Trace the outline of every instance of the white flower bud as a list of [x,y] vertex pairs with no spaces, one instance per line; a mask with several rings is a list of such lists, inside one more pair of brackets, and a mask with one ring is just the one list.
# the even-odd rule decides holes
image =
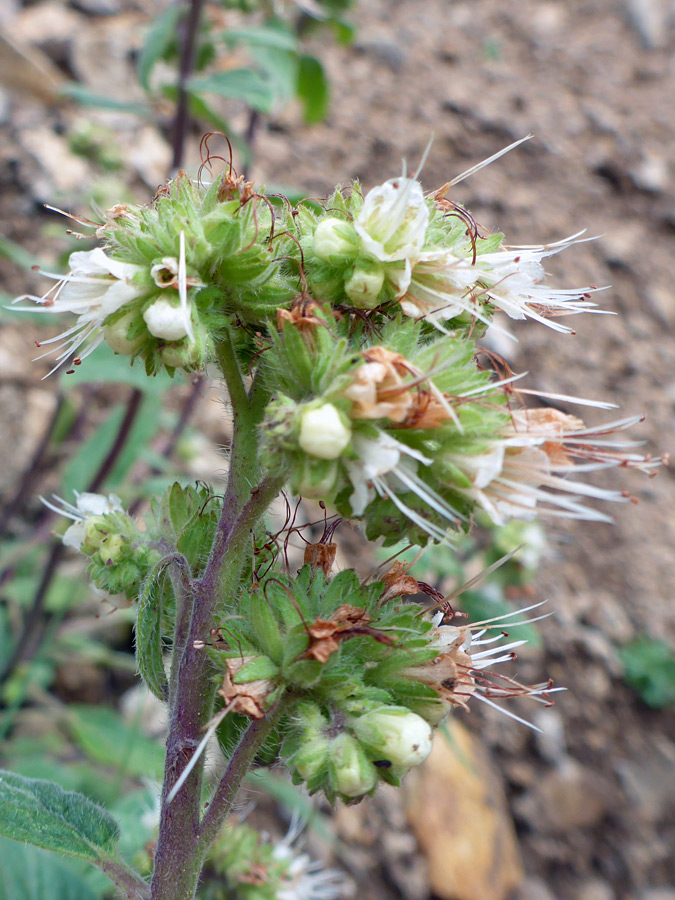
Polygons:
[[339,793],[346,797],[360,797],[370,792],[375,786],[378,779],[377,770],[369,760],[357,741],[347,733],[342,733],[331,742],[331,770],[335,787]]
[[326,403],[319,407],[307,410],[302,416],[300,427],[299,442],[300,447],[307,453],[321,459],[329,460],[338,458],[351,440],[351,428],[345,425],[339,412],[333,404]]
[[418,715],[400,707],[388,707],[381,710],[369,712],[355,719],[352,725],[354,732],[359,740],[394,765],[406,769],[419,765],[430,754],[432,743],[432,732],[427,722]]
[[145,335],[141,334],[132,339],[127,338],[128,332],[131,325],[137,318],[137,313],[133,312],[129,312],[109,325],[106,325],[103,330],[104,338],[109,347],[115,352],[124,355],[131,355],[140,350],[146,340]]
[[196,341],[191,342],[185,342],[168,344],[160,349],[160,356],[164,364],[173,368],[178,368],[191,367],[197,365],[200,360],[200,356],[199,347]]
[[347,257],[354,254],[357,246],[357,238],[353,227],[350,223],[338,218],[330,217],[319,222],[315,231],[313,241],[313,247],[315,255],[326,262],[333,262],[340,257]]
[[159,298],[142,314],[150,333],[157,338],[169,341],[178,341],[185,337],[189,331],[185,313],[181,307],[173,304],[168,299]]
[[379,297],[384,281],[384,271],[381,267],[357,265],[352,274],[345,282],[345,292],[354,305],[358,308],[367,309],[375,308],[378,304]]

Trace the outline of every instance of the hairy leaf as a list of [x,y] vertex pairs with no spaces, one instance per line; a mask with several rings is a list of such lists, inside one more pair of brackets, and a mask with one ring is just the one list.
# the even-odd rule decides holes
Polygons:
[[37,779],[28,779],[4,770],[0,770],[0,835],[64,854],[94,861],[110,854],[119,838],[119,828],[114,819],[103,809],[81,794],[65,791],[53,782]]

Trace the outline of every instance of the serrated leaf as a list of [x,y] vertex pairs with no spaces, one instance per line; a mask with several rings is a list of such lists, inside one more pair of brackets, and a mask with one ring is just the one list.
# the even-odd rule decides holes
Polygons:
[[2,877],[0,884],[0,900],[99,900],[108,891],[94,884],[80,868],[84,864],[72,859],[62,859],[38,848],[18,844],[7,839],[0,839],[0,870]]
[[114,819],[102,808],[81,794],[65,791],[53,782],[36,779],[27,779],[5,770],[0,770],[0,835],[16,841],[23,841],[42,848],[85,859],[96,861],[112,852],[119,837],[119,828]]
[[266,113],[270,111],[274,101],[274,88],[254,70],[241,68],[218,72],[210,76],[199,78],[191,78],[187,85],[190,93],[198,95],[203,92],[215,94],[244,102],[253,109]]
[[328,110],[330,99],[330,87],[322,64],[315,56],[305,55],[299,58],[297,82],[297,94],[304,107],[304,116],[306,124],[316,124],[324,119]]
[[149,81],[151,72],[154,66],[165,54],[176,39],[176,31],[178,23],[184,12],[185,8],[181,3],[169,7],[162,13],[155,18],[146,34],[146,38],[140,53],[138,61],[138,74],[141,85],[145,91],[150,91]]
[[168,693],[168,684],[164,667],[164,647],[162,627],[161,592],[162,587],[161,583],[167,563],[162,559],[149,575],[139,599],[136,629],[136,655],[139,671],[143,679],[152,692],[161,700],[166,700]]

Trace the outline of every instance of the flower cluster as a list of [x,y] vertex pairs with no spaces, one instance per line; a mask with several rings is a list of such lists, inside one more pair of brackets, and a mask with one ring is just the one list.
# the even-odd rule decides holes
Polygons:
[[79,551],[90,559],[89,574],[96,587],[112,594],[125,594],[131,599],[136,598],[140,586],[150,569],[161,557],[160,551],[149,542],[147,534],[140,532],[134,520],[125,512],[120,499],[114,494],[107,496],[91,493],[76,493],[75,503],[71,504],[56,496],[50,501],[43,499],[43,503],[53,511],[73,522],[62,535],[63,544]]
[[343,896],[347,879],[338,869],[325,869],[320,862],[312,861],[308,854],[301,851],[300,842],[301,828],[294,818],[285,837],[274,842],[244,822],[233,821],[214,845],[209,856],[209,868],[213,876],[207,880],[199,894],[201,900],[228,900],[236,890],[236,896],[242,900],[330,900]]
[[148,374],[166,370],[202,368],[213,355],[215,343],[231,318],[260,325],[270,313],[293,296],[292,284],[269,253],[276,218],[268,199],[254,192],[250,184],[228,173],[208,187],[192,182],[183,171],[159,191],[150,207],[121,204],[107,211],[95,234],[106,246],[70,255],[70,273],[64,277],[42,273],[58,281],[43,297],[28,297],[51,314],[73,313],[77,323],[43,344],[58,344],[57,368],[68,360],[77,365],[104,340],[116,353],[143,360]]
[[[504,625],[484,622],[472,640],[473,628],[439,625],[439,615],[432,622],[419,605],[404,601],[404,595],[431,590],[408,575],[400,564],[394,564],[378,583],[362,584],[352,570],[329,578],[320,566],[306,565],[295,579],[268,578],[256,590],[243,592],[238,610],[222,620],[214,645],[205,649],[222,675],[222,709],[212,721],[224,750],[228,753],[249,718],[261,718],[284,696],[292,698],[282,724],[258,756],[262,763],[282,754],[296,782],[304,782],[310,792],[322,791],[328,798],[353,802],[374,791],[380,780],[397,785],[408,770],[424,761],[431,749],[432,731],[456,705],[465,706],[471,695],[493,704],[493,699],[526,694],[546,699],[551,684],[528,687],[482,672],[488,666],[513,658],[513,649],[525,641],[500,644]],[[491,628],[500,630],[496,637],[483,637]]]

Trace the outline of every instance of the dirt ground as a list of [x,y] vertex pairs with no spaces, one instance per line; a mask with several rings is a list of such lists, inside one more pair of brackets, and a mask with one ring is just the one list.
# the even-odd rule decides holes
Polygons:
[[[413,170],[434,137],[420,180],[431,190],[530,131],[535,138],[455,188],[452,197],[468,207],[483,226],[506,233],[509,244],[543,244],[583,230],[593,239],[551,259],[548,267],[559,286],[610,285],[599,297],[603,308],[618,314],[575,317],[576,335],[560,336],[534,323],[516,323],[517,342],[498,346],[515,370],[530,372],[527,386],[615,402],[620,416],[644,412],[646,419],[633,430],[655,454],[675,447],[675,282],[675,171],[671,156],[675,136],[675,4],[666,0],[362,0],[351,15],[358,28],[353,46],[332,46],[325,54],[334,94],[328,122],[308,130],[293,107],[260,124],[250,176],[266,184],[300,187],[315,196],[356,176],[368,187],[400,172],[402,157]],[[537,681],[549,674],[569,690],[538,718],[539,737],[504,717],[475,710],[462,721],[480,738],[505,789],[526,875],[509,900],[673,900],[675,896],[675,716],[672,710],[650,710],[623,684],[616,648],[643,632],[675,642],[675,481],[671,467],[651,481],[634,472],[614,472],[599,480],[626,488],[638,502],[619,506],[615,524],[551,523],[548,552],[535,586],[537,598],[549,598],[554,614],[541,625],[545,649],[522,657],[519,674]],[[38,203],[50,201],[76,207],[92,169],[79,158],[58,162],[64,128],[90,114],[67,107],[52,107],[8,89],[0,95],[0,119],[3,129],[1,230],[32,253],[43,253],[34,236]],[[106,1],[103,17],[90,1],[74,6],[53,2],[3,12],[8,27],[97,90],[131,83],[129,60],[123,51],[130,26],[143,22],[154,4]],[[50,407],[51,389],[29,365],[31,333],[6,324],[0,345],[0,400],[3,404],[2,458],[10,460],[1,481],[7,486],[34,444]],[[359,856],[358,835],[365,819],[376,830],[403,816],[398,834],[411,838],[399,801],[386,795],[342,834],[353,846],[352,871],[363,897],[425,900],[433,889],[414,839],[400,852],[377,842]],[[137,197],[150,196],[167,158],[167,147],[124,116],[96,115],[121,136]],[[5,294],[26,290],[26,277],[17,266],[0,259]],[[53,230],[43,239],[52,250],[60,246]],[[589,424],[611,414],[589,410]],[[457,900],[506,900],[486,894]],[[198,163],[196,135],[189,165]],[[446,854],[456,852],[450,835]]]

